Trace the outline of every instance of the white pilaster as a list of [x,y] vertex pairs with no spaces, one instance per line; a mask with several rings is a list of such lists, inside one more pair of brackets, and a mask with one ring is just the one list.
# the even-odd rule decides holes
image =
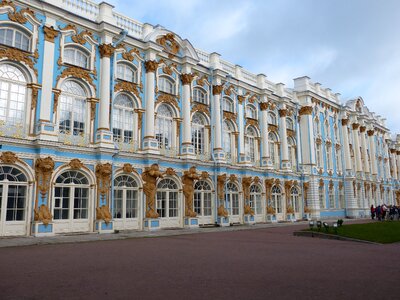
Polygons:
[[313,108],[311,105],[310,101],[308,101],[307,105],[303,106],[299,111],[300,123],[300,127],[301,137],[300,144],[302,148],[302,161],[303,169],[305,173],[311,173],[312,168],[316,163],[316,158],[314,144],[314,138],[313,123],[312,114]]
[[357,123],[353,123],[352,126],[353,132],[353,141],[354,143],[353,148],[356,161],[356,172],[362,172],[362,167],[361,156],[360,147],[359,134],[359,130],[360,124]]
[[213,86],[212,90],[214,102],[213,105],[214,132],[214,150],[213,148],[214,156],[214,160],[221,162],[225,161],[225,156],[224,152],[222,148],[222,137],[221,133],[222,128],[221,111],[221,95],[223,87],[219,78],[216,78],[215,84]]
[[192,144],[191,133],[191,122],[190,99],[190,95],[191,85],[194,75],[190,73],[191,70],[189,66],[185,66],[184,68],[186,73],[181,75],[182,87],[182,99],[183,121],[183,126],[182,145],[181,154],[189,158],[194,158],[195,153],[194,152],[194,148]]
[[342,119],[342,128],[344,148],[345,166],[345,168],[347,172],[351,172],[352,167],[350,151],[350,147],[348,133],[348,129],[347,125],[349,121],[348,119]]
[[360,128],[361,140],[361,147],[363,152],[364,162],[363,169],[365,173],[370,173],[370,170],[369,166],[368,157],[367,147],[365,135],[366,128],[365,126],[361,126]]
[[288,111],[285,105],[283,105],[279,112],[280,121],[281,141],[282,165],[282,169],[285,170],[290,170],[291,168],[288,151],[287,133],[286,118]]
[[369,142],[370,153],[371,165],[371,171],[372,175],[377,175],[377,167],[375,141],[374,130],[369,130],[367,131]]
[[239,162],[242,163],[248,163],[250,159],[250,157],[246,157],[245,146],[245,123],[244,116],[245,112],[244,108],[245,104],[244,97],[242,96],[238,96],[238,118],[239,122],[238,126],[239,132],[239,147],[240,151],[239,156]]
[[[261,120],[261,144],[262,142],[261,166],[272,168],[272,161],[270,158],[269,148],[268,129],[268,103],[266,102],[262,102],[261,104],[260,102]],[[264,101],[266,101],[267,100],[265,96],[264,97]]]

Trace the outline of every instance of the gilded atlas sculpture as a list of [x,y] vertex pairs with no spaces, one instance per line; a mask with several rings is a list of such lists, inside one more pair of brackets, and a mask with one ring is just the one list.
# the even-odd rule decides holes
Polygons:
[[155,205],[156,185],[157,179],[163,177],[163,174],[160,172],[158,164],[154,164],[149,167],[146,167],[144,172],[142,174],[142,178],[144,182],[143,189],[146,196],[146,218],[158,218],[159,214],[155,211]]
[[218,216],[227,218],[226,217],[228,216],[228,213],[224,206],[224,191],[225,183],[227,179],[227,175],[225,174],[222,175],[218,175],[217,179],[218,193],[218,199],[220,203],[219,207],[218,208]]
[[251,208],[249,204],[250,196],[250,186],[252,182],[252,177],[245,177],[243,178],[242,179],[242,184],[244,199],[244,204],[245,202],[244,209],[244,214],[249,215],[254,215],[254,211]]
[[194,185],[194,181],[200,179],[200,177],[196,172],[196,168],[197,167],[193,166],[188,170],[190,171],[185,171],[183,176],[182,177],[183,189],[183,193],[185,197],[185,216],[188,217],[196,217],[197,213],[193,211],[193,207]]
[[53,217],[49,210],[48,205],[43,204],[38,207],[39,197],[39,192],[42,199],[46,198],[48,194],[50,186],[50,181],[52,174],[54,170],[55,163],[51,157],[45,158],[40,158],[36,160],[35,167],[35,174],[37,185],[36,195],[36,199],[34,211],[34,220],[42,223],[46,226],[49,224]]
[[[96,167],[95,172],[97,180],[98,188],[98,192],[96,212],[96,220],[103,220],[107,225],[111,221],[112,217],[109,208],[109,194],[111,179],[112,170],[112,166],[109,162],[104,164],[97,164]],[[105,197],[105,204],[100,207],[100,199]]]

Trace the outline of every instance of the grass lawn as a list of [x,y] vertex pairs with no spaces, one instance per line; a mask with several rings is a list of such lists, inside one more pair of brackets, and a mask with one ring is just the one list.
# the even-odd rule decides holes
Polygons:
[[[337,233],[338,235],[351,238],[370,241],[380,243],[389,243],[400,242],[400,221],[381,221],[383,222],[378,222],[362,224],[356,224],[344,225],[338,228]],[[328,233],[335,234],[334,230],[331,225]],[[321,227],[321,233],[326,233],[325,229]],[[316,229],[312,230],[316,232]]]

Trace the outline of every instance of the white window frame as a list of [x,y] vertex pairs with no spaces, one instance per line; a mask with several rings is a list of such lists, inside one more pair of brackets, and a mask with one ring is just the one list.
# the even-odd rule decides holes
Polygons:
[[212,190],[211,186],[208,182],[204,180],[200,180],[195,183],[194,188],[193,207],[198,216],[203,217],[207,217],[212,216]]
[[[81,68],[89,70],[91,69],[91,55],[88,50],[83,47],[78,47],[77,45],[67,44],[64,46],[63,53],[63,63],[80,67]],[[77,59],[78,59],[77,55],[79,55],[79,54],[86,58],[86,62],[83,66]],[[67,51],[73,51],[73,56],[71,60],[66,54]]]
[[[179,217],[179,189],[177,184],[174,179],[168,178],[164,178],[159,181],[157,185],[156,200],[156,210],[160,218],[166,219],[177,218]],[[163,208],[163,201],[165,205]]]
[[[32,44],[32,34],[18,28],[10,26],[1,26],[0,29],[5,31],[4,39],[2,41],[1,38],[2,38],[0,35],[0,44],[16,48],[23,51],[27,52],[31,52]],[[28,44],[26,49],[22,47],[22,39],[26,37]],[[12,37],[10,43],[8,43],[7,38],[7,31],[12,31]],[[17,44],[16,37],[17,33],[21,35],[21,42],[20,46],[17,46]]]
[[[139,216],[139,188],[138,184],[136,180],[133,176],[121,174],[115,177],[114,182],[114,187],[113,194],[114,192],[113,203],[113,219],[137,219]],[[117,207],[117,201],[121,201],[120,207]],[[120,192],[122,197],[117,197],[117,192]],[[118,208],[121,211],[117,211]],[[120,213],[120,215],[117,214]]]

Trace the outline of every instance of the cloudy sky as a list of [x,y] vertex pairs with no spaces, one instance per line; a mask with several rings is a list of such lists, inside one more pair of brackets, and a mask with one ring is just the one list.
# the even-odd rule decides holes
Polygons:
[[373,111],[387,118],[387,125],[393,133],[400,133],[400,34],[400,1],[394,0],[231,0],[107,0],[120,12],[141,22],[155,25],[159,24],[187,39],[197,48],[207,51],[220,53],[223,59],[239,65],[256,74],[265,73],[272,82],[283,82],[288,87],[293,87],[293,78],[308,75],[313,82],[320,82],[322,86],[331,88],[334,93],[341,93],[342,101],[362,95],[367,106]]

